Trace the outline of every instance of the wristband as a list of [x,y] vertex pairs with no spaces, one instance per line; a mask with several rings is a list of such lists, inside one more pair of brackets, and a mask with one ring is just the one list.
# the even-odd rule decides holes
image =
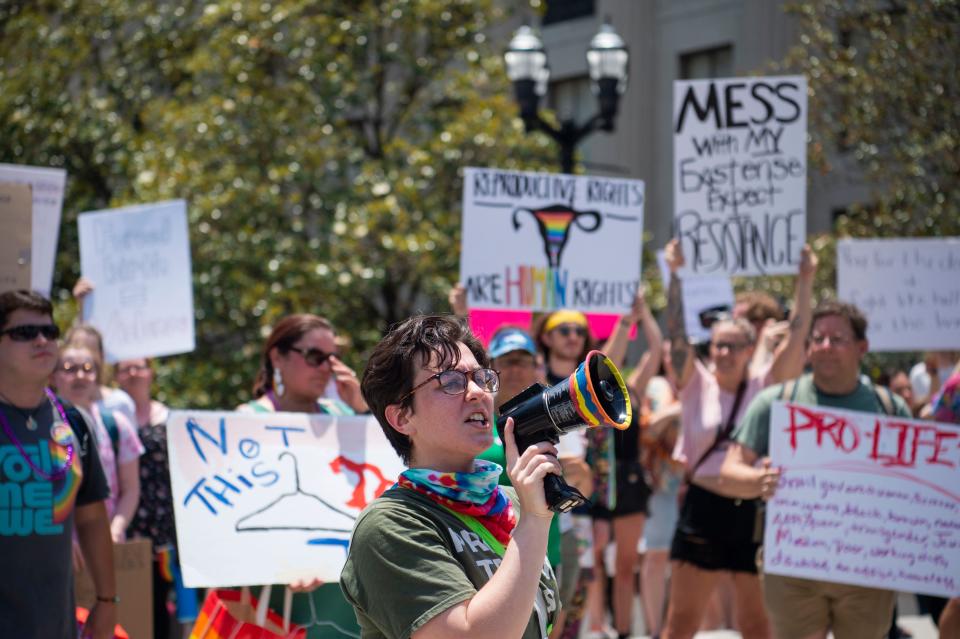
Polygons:
[[99,602],[117,604],[121,601],[119,595],[115,595],[111,597],[105,597],[97,595],[95,599]]

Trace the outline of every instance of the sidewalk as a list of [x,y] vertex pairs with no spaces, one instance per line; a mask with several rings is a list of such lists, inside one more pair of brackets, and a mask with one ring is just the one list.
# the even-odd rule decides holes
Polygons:
[[[939,634],[935,625],[928,616],[920,616],[917,612],[915,597],[901,593],[898,597],[898,610],[901,614],[898,618],[898,623],[900,627],[910,633],[914,639],[938,639]],[[634,632],[630,639],[648,639],[642,620],[643,616],[639,604],[639,598],[636,598],[634,609]],[[701,632],[696,634],[695,639],[741,639],[740,633],[730,630],[717,630],[719,631]],[[580,634],[580,638],[587,638],[588,634],[585,623]]]

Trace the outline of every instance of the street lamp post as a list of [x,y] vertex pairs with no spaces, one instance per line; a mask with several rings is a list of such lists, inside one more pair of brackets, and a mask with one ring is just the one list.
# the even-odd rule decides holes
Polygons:
[[504,56],[508,77],[513,83],[515,96],[526,131],[540,130],[551,136],[560,146],[561,169],[565,173],[572,173],[574,165],[574,150],[581,140],[598,129],[612,133],[620,96],[625,92],[627,85],[629,52],[623,41],[607,21],[592,39],[586,54],[590,74],[592,91],[598,100],[598,112],[581,125],[570,119],[563,120],[559,128],[552,126],[540,117],[538,109],[540,99],[546,94],[550,72],[542,42],[528,25],[522,26],[515,34]]

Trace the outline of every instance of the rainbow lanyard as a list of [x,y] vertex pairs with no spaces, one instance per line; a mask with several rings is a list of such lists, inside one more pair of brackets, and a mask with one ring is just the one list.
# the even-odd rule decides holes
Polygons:
[[[24,449],[21,443],[14,433],[12,428],[3,412],[0,410],[0,422],[6,435],[15,446],[20,454],[35,473],[47,481],[57,481],[63,478],[69,470],[72,464],[75,452],[73,445],[69,444],[65,446],[67,452],[66,459],[62,467],[48,474],[36,465]],[[44,389],[48,399],[56,409],[64,424],[70,424],[63,408],[49,388]]]

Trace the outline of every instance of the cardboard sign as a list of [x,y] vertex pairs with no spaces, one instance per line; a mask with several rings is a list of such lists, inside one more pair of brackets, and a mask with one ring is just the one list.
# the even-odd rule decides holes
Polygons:
[[839,298],[858,306],[868,319],[867,335],[870,351],[960,350],[960,238],[904,238],[892,239],[839,240],[837,244],[837,289]]
[[27,184],[31,186],[33,203],[32,220],[30,288],[50,297],[54,270],[66,178],[66,171],[59,169],[0,164],[0,182]]
[[299,579],[338,582],[355,520],[365,506],[394,483],[404,467],[373,417],[339,417],[286,413],[273,414],[172,411],[167,426],[169,458],[181,568],[184,582],[188,587],[214,587],[265,584],[288,584]]
[[775,402],[770,418],[770,456],[774,465],[784,468],[778,490],[767,506],[764,545],[765,572],[907,592],[952,597],[960,595],[960,430],[954,425],[836,409]]
[[[153,634],[152,565],[153,557],[151,540],[139,539],[114,545],[114,563],[117,593],[121,597],[117,609],[117,621],[131,638],[140,638],[151,639]],[[92,579],[86,571],[80,571],[75,574],[75,591],[76,605],[89,609],[96,603],[96,593]]]
[[93,282],[95,289],[84,301],[84,319],[98,328],[103,334],[106,359],[111,362],[130,358],[162,356],[190,352],[195,348],[195,335],[191,264],[185,201],[172,201],[80,214],[78,222],[82,274]]
[[621,314],[631,307],[639,283],[643,220],[644,186],[642,181],[589,176],[523,172],[467,167],[464,172],[461,280],[466,287],[470,308],[548,311],[566,307],[589,313]]
[[[706,342],[710,340],[711,329],[703,326],[700,319],[700,313],[707,310],[725,308],[729,314],[733,312],[735,297],[732,283],[729,277],[721,276],[687,276],[681,278],[681,292],[683,307],[685,328],[688,338],[696,342]],[[661,274],[664,291],[668,291],[670,275],[663,250],[659,250],[656,255]]]
[[686,272],[699,275],[757,275],[798,273],[801,249],[806,239],[806,148],[807,84],[802,76],[675,81],[674,85],[673,126],[674,138],[674,235],[680,239],[687,264]]
[[28,184],[0,183],[0,224],[5,230],[0,237],[0,292],[11,290],[26,289],[31,288],[32,205],[32,197],[31,188]]

